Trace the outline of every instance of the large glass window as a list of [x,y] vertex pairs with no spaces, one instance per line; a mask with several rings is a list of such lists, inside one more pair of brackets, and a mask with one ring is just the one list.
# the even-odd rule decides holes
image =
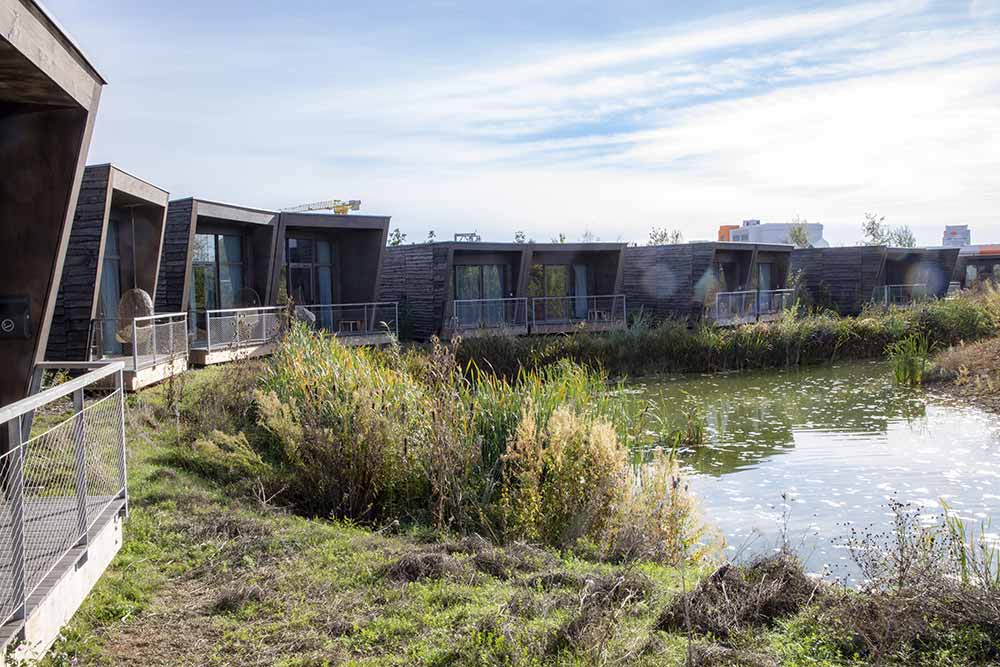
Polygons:
[[[533,305],[535,321],[564,321],[572,318],[585,319],[587,315],[588,278],[586,265],[534,264],[531,269],[529,280],[528,295],[536,300]],[[572,300],[566,297],[577,297]]]
[[247,304],[241,303],[240,290],[244,288],[243,241],[241,236],[234,234],[196,234],[193,245],[189,302],[189,317],[192,327],[204,328],[206,310],[240,307]]
[[333,268],[333,249],[329,241],[321,239],[291,238],[287,238],[286,254],[286,270],[288,281],[288,293],[295,303],[302,305],[331,305],[334,299]]
[[100,338],[101,354],[106,355],[115,355],[122,354],[124,346],[116,340],[118,306],[122,294],[121,285],[121,258],[119,240],[119,231],[117,222],[109,221],[105,242],[104,257],[102,268],[98,304],[101,323]]
[[330,242],[324,239],[289,237],[286,243],[286,270],[288,294],[296,304],[322,306],[315,309],[318,325],[332,331],[337,317],[332,306],[335,300],[334,282],[333,278],[334,250]]
[[[501,300],[505,295],[506,274],[507,266],[500,264],[490,264],[486,265],[455,265],[454,270],[454,288],[455,300],[461,302],[475,301],[471,303],[456,303],[455,308],[455,316],[463,326],[496,325],[504,319],[505,305]],[[481,300],[493,300],[485,303]]]

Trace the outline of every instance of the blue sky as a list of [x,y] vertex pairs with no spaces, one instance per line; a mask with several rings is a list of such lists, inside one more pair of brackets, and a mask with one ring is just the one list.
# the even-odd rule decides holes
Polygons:
[[489,240],[509,240],[517,229],[540,241],[564,233],[572,241],[587,233],[603,240],[642,241],[654,226],[680,229],[687,240],[714,238],[718,226],[752,218],[784,223],[796,216],[824,224],[831,243],[855,244],[866,210],[913,228],[921,244],[939,244],[944,224],[971,224],[974,242],[1000,242],[1000,0],[825,3],[646,2],[407,2],[347,3],[295,0],[278,2],[97,0],[47,0],[47,5],[109,81],[102,99],[89,162],[111,162],[180,196],[189,195],[272,208],[331,198],[361,198],[364,212],[387,214],[413,240],[475,230]]

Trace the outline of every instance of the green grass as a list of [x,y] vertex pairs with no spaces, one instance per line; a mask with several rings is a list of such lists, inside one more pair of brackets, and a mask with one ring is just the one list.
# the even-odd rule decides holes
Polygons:
[[[479,538],[432,530],[423,522],[361,526],[348,522],[298,516],[282,509],[281,493],[264,504],[252,484],[213,482],[192,465],[192,429],[225,428],[231,417],[215,414],[205,399],[231,371],[217,368],[188,372],[180,386],[154,388],[128,399],[128,441],[131,508],[122,549],[48,657],[47,665],[277,665],[292,666],[339,665],[684,665],[689,641],[682,632],[663,630],[662,618],[684,586],[690,592],[714,567],[706,563],[681,569],[648,562],[612,563],[584,542],[563,551],[514,543],[497,546]],[[840,591],[816,596],[796,611],[765,622],[755,621],[724,639],[697,628],[691,642],[701,665],[815,665],[827,667],[870,664],[955,666],[995,661],[998,621],[984,625],[983,616],[959,630],[935,630],[934,642],[903,643],[875,659],[858,638],[853,609],[877,611],[891,593],[872,595]],[[591,379],[582,375],[529,389],[541,404],[552,399],[546,391],[574,395]],[[966,570],[992,582],[1000,559],[992,552],[966,553]],[[512,400],[508,386],[491,384],[498,402]],[[498,432],[483,437],[502,440],[503,414],[492,422]],[[680,423],[700,424],[699,414],[680,412]]]

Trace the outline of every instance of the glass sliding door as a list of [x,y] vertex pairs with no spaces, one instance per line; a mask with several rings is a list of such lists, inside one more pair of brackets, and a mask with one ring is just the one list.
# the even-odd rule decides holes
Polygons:
[[245,288],[244,277],[243,238],[236,234],[222,234],[200,233],[195,235],[193,247],[189,294],[189,322],[193,334],[198,338],[206,329],[206,310],[236,308],[253,305],[245,302],[240,292]]
[[502,301],[505,296],[505,288],[507,277],[507,266],[500,264],[488,264],[486,265],[455,265],[454,270],[454,283],[455,307],[454,315],[460,327],[475,328],[483,326],[499,326],[507,322],[506,311],[506,302]]
[[502,300],[504,294],[503,287],[503,277],[502,266],[496,265],[486,265],[482,267],[483,273],[483,298],[489,300],[484,306],[483,318],[486,326],[497,326],[504,321],[504,304]]
[[460,326],[468,328],[477,327],[482,319],[482,309],[483,287],[482,283],[483,267],[478,265],[459,265],[454,268],[455,294],[455,311],[454,315]]
[[122,295],[121,282],[121,262],[118,224],[114,221],[109,221],[105,243],[98,302],[98,317],[101,321],[99,351],[103,357],[123,354],[123,346],[116,338],[119,301]]
[[588,319],[588,282],[587,265],[577,264],[573,266],[574,290],[574,309],[575,307],[574,317],[579,320],[584,320]]
[[769,262],[758,263],[758,313],[768,313],[775,309],[771,303],[771,299],[772,295],[764,293],[774,289],[773,280],[773,264]]
[[544,264],[532,265],[529,283],[529,296],[536,299],[533,303],[535,321],[565,321],[569,319],[573,309],[573,305],[567,297],[573,296],[571,273],[571,265]]
[[[333,307],[336,299],[334,287],[334,250],[332,244],[326,239],[303,237],[288,237],[286,244],[286,268],[288,296],[298,305],[314,306],[316,325],[330,331],[338,331],[337,323],[340,318]],[[348,318],[352,321],[349,331],[356,331],[368,326],[366,322],[359,328],[357,316],[352,312]]]

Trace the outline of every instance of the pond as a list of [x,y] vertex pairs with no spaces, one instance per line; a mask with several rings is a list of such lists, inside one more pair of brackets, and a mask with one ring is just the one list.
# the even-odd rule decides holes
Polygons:
[[[922,520],[939,519],[943,500],[961,517],[977,525],[995,516],[1000,523],[1000,418],[925,390],[894,386],[889,368],[884,363],[855,363],[798,371],[651,379],[635,382],[633,388],[648,398],[672,402],[695,401],[704,411],[708,429],[708,444],[680,453],[705,519],[723,533],[730,558],[745,558],[777,548],[784,529],[811,571],[850,579],[856,570],[844,540],[852,527],[890,528],[889,498],[922,507]],[[987,533],[995,540],[1000,527],[998,523]]]

